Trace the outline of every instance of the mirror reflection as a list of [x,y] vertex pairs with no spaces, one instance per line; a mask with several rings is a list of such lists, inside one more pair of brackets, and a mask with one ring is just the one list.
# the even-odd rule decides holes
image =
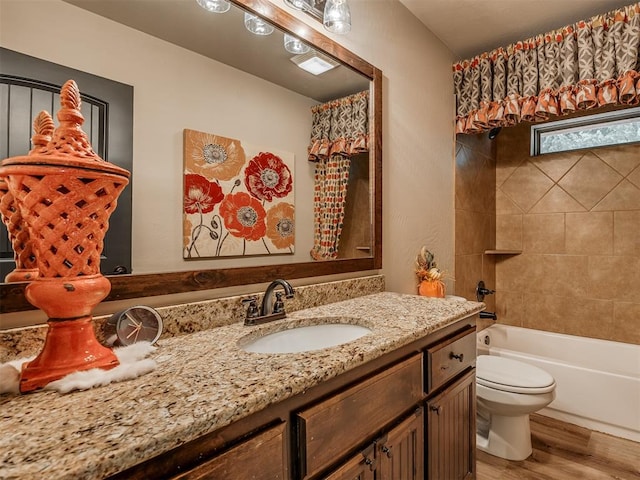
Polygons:
[[[289,278],[314,275],[306,266],[314,243],[313,196],[316,163],[307,161],[312,121],[312,107],[368,90],[375,69],[277,9],[264,15],[280,19],[285,28],[267,36],[255,35],[246,30],[243,11],[234,6],[222,16],[233,15],[219,22],[220,15],[205,11],[194,1],[173,1],[153,2],[154,14],[148,15],[149,2],[98,2],[71,0],[67,2],[55,1],[37,5],[15,5],[3,10],[19,24],[22,18],[38,32],[37,22],[44,17],[83,26],[79,32],[33,35],[16,31],[4,32],[3,45],[32,55],[51,58],[50,48],[56,51],[55,61],[134,86],[133,245],[133,273],[150,277],[153,272],[202,271],[199,282],[207,285],[212,272],[219,272],[210,288],[241,283],[238,279],[229,279],[227,269],[249,267],[253,273],[259,265],[278,267],[292,262]],[[296,165],[296,250],[293,255],[185,261],[180,254],[182,250],[182,132],[185,127],[234,138],[242,137],[253,143],[270,148],[283,148],[294,153]],[[356,187],[348,189],[354,194],[346,202],[343,240],[338,259],[375,258],[371,263],[349,262],[335,268],[328,265],[319,269],[317,275],[374,268],[376,251],[372,202],[376,194],[373,185],[379,183],[370,154],[352,151],[350,158],[350,179]],[[321,75],[313,75],[299,68],[286,48],[284,36],[295,32],[299,39],[330,62],[337,57],[347,60]],[[255,14],[264,2],[243,1]],[[348,224],[348,216],[361,220],[356,227]],[[316,47],[319,41],[332,57]],[[355,72],[364,64],[366,75]],[[368,118],[376,120],[373,110]],[[86,35],[80,42],[74,37]]]

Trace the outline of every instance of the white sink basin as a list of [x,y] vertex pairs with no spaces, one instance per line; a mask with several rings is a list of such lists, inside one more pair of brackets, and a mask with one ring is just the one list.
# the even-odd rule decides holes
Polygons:
[[371,329],[363,326],[343,323],[326,323],[317,325],[301,326],[268,334],[246,342],[239,342],[240,346],[247,352],[262,353],[296,353],[322,349],[340,345],[357,339],[371,333]]

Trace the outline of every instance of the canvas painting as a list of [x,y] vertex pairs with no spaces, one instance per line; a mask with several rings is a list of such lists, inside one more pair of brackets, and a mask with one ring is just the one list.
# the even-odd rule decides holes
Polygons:
[[258,147],[234,139],[197,131],[184,129],[184,190],[183,213],[183,255],[184,259],[238,256],[284,254],[294,254],[295,237],[294,206],[294,157],[293,153]]

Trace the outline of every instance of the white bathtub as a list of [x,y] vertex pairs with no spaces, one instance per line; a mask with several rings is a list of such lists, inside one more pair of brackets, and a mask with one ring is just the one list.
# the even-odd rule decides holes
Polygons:
[[495,324],[487,329],[478,332],[478,354],[498,355],[526,362],[544,369],[554,377],[557,383],[556,398],[549,406],[538,413],[598,431],[640,442],[640,346],[636,345]]

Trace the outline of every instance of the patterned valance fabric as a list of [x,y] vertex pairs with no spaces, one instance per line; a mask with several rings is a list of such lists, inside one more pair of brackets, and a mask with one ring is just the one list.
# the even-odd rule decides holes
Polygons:
[[369,132],[368,113],[369,95],[367,90],[359,93],[323,104],[312,107],[312,127],[310,144],[308,149],[310,161],[326,160],[336,153],[347,157],[362,152],[369,152]]
[[634,105],[640,103],[640,61],[639,57],[640,31],[640,2],[623,8],[541,35],[475,57],[452,65],[456,100],[456,133],[479,133],[495,127],[514,125],[522,121],[534,122],[548,119],[550,115],[565,115],[575,111],[613,104]]

